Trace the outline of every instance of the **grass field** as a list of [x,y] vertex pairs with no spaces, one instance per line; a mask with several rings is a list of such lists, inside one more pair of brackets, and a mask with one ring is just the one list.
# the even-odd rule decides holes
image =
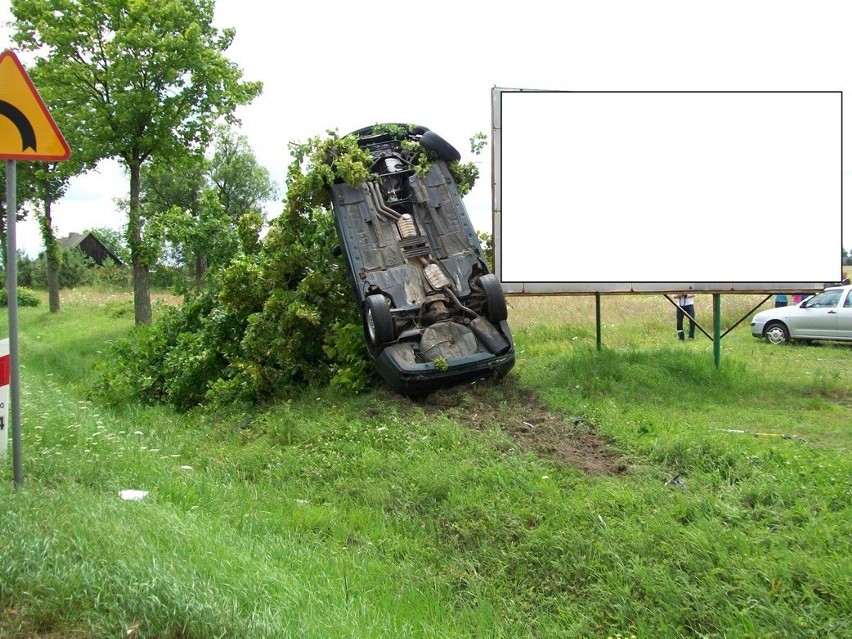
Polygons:
[[[721,368],[714,368],[711,341],[677,342],[673,308],[661,297],[603,297],[603,351],[595,349],[594,299],[589,297],[511,298],[510,318],[518,352],[518,365],[501,384],[476,383],[413,402],[384,390],[353,396],[322,389],[276,405],[174,413],[161,407],[103,406],[90,396],[91,364],[107,342],[130,330],[133,315],[129,296],[81,291],[64,296],[62,313],[52,316],[45,307],[20,309],[25,486],[13,487],[10,451],[0,484],[0,637],[618,637],[806,638],[852,636],[852,430],[852,344],[770,345],[751,338],[747,321],[723,340]],[[761,298],[723,296],[723,326],[732,324]],[[698,322],[710,328],[711,296],[698,296]],[[121,501],[124,488],[149,491],[142,501]]]

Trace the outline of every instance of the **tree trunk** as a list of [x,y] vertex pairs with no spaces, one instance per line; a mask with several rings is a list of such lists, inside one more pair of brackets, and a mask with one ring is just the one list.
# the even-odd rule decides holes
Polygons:
[[207,266],[207,256],[202,254],[196,256],[194,272],[194,283],[196,287],[200,287],[203,281],[203,279]]
[[58,270],[51,268],[48,264],[47,279],[49,298],[49,309],[51,313],[58,313],[60,309],[59,282],[59,277]]
[[149,283],[150,279],[149,270],[142,241],[142,224],[140,206],[140,162],[137,160],[129,163],[130,175],[130,203],[128,219],[127,239],[131,253],[132,274],[134,294],[134,308],[136,325],[152,323],[152,313]]
[[44,205],[43,241],[46,248],[46,259],[47,281],[49,297],[49,309],[51,313],[58,313],[60,309],[59,282],[59,247],[56,246],[56,240],[52,226],[52,200],[49,192],[49,188],[46,184],[43,195]]

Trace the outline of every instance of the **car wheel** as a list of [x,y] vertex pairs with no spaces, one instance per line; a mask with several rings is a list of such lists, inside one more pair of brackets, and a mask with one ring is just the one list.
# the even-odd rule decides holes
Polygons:
[[369,295],[364,302],[364,314],[365,332],[371,346],[377,347],[392,341],[396,338],[395,331],[395,326],[390,309],[383,295]]
[[440,136],[432,131],[427,131],[420,137],[420,144],[426,149],[434,153],[439,159],[449,163],[450,162],[458,161],[462,158],[458,150]]
[[783,323],[777,322],[771,322],[766,328],[764,332],[764,336],[769,343],[776,344],[782,344],[789,341],[789,332],[787,328]]
[[479,281],[479,285],[482,289],[485,297],[485,313],[488,319],[495,324],[508,319],[508,310],[504,294],[501,286],[495,275],[489,273],[480,277]]

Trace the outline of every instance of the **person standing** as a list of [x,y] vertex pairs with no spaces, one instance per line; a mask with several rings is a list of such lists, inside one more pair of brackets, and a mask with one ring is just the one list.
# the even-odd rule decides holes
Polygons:
[[788,304],[788,296],[783,293],[775,295],[775,307],[777,308],[782,307],[786,307]]
[[685,340],[683,324],[685,314],[689,319],[689,327],[688,336],[690,340],[694,339],[695,327],[695,316],[694,301],[695,295],[691,293],[684,293],[677,296],[676,301],[677,305],[676,324],[678,340]]

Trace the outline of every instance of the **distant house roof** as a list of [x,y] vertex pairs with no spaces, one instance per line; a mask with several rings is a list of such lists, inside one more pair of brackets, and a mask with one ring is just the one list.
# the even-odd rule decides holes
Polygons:
[[98,265],[103,265],[107,258],[111,259],[117,266],[124,266],[123,262],[117,255],[104,245],[98,237],[90,231],[84,234],[76,233],[72,233],[68,236],[57,240],[62,249],[78,248]]

